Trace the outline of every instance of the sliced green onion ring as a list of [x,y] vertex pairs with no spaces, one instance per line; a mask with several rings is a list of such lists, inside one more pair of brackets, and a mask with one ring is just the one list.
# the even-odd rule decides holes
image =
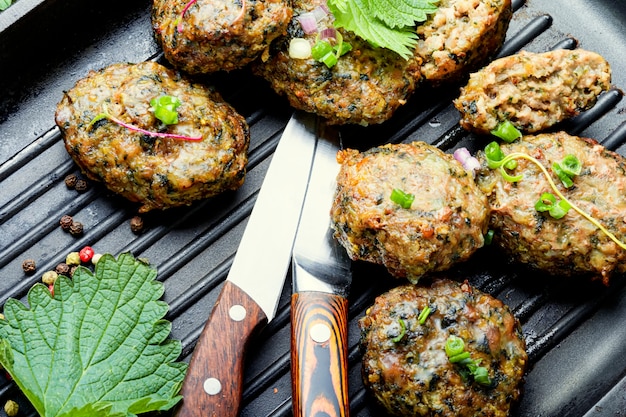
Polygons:
[[418,320],[419,324],[424,324],[432,311],[430,307],[429,306],[425,306],[420,313],[418,317]]
[[446,341],[445,348],[446,355],[450,358],[460,354],[464,352],[465,346],[463,339],[459,337],[454,335],[450,335]]
[[582,171],[582,165],[580,161],[576,156],[572,154],[567,154],[563,159],[560,165],[561,169],[569,176],[571,177],[579,175]]
[[548,211],[556,205],[557,201],[553,193],[544,192],[535,204],[535,209],[540,212]]
[[328,53],[332,53],[333,49],[332,45],[328,41],[322,40],[318,40],[311,48],[311,57],[314,59],[319,61],[323,59]]
[[471,370],[474,380],[477,382],[482,385],[487,385],[485,386],[491,385],[492,382],[488,374],[487,368],[479,366],[472,371]]
[[499,144],[495,141],[491,141],[485,148],[484,151],[487,164],[490,169],[494,169],[498,168],[502,165],[501,162],[505,157],[504,153],[502,151]]
[[392,190],[390,198],[393,202],[399,205],[405,209],[410,209],[411,206],[415,198],[414,194],[406,193],[400,189],[396,188]]
[[522,137],[522,133],[509,121],[505,121],[498,124],[496,128],[489,133],[509,143],[514,141],[519,138]]
[[555,162],[552,165],[552,170],[561,181],[564,187],[569,188],[573,186],[573,181],[571,177],[565,171],[559,163]]
[[168,95],[162,95],[151,100],[150,104],[156,118],[160,120],[166,125],[178,124],[178,113],[177,109],[182,103],[177,97]]

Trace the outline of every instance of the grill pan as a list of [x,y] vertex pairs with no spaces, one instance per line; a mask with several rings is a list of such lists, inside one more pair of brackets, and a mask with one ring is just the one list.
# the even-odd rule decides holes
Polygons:
[[[206,77],[246,119],[252,129],[248,173],[244,187],[188,207],[144,215],[145,230],[137,236],[130,231],[129,222],[137,208],[95,183],[83,194],[66,188],[62,178],[79,171],[65,151],[53,118],[55,107],[64,92],[89,71],[115,62],[159,59],[159,49],[152,38],[149,0],[112,0],[108,2],[18,0],[0,16],[0,305],[10,297],[22,299],[44,271],[54,268],[69,253],[89,244],[99,252],[120,253],[126,251],[151,260],[166,288],[164,298],[172,307],[167,317],[173,323],[172,336],[183,341],[183,360],[187,361],[227,273],[271,156],[291,112],[285,100],[275,95],[263,81],[253,77],[247,69]],[[617,276],[608,288],[597,282],[549,278],[503,262],[488,247],[452,272],[508,304],[522,323],[531,360],[522,400],[513,411],[512,416],[621,416],[626,414],[626,291],[625,277]],[[625,155],[626,121],[621,89],[626,85],[626,3],[613,0],[514,0],[515,11],[501,56],[524,49],[536,52],[579,46],[602,54],[612,65],[614,86],[592,110],[560,126],[570,133],[594,138]],[[391,120],[380,126],[340,128],[346,145],[363,150],[382,143],[423,140],[449,151],[463,145],[474,151],[486,143],[458,127],[459,116],[450,101],[458,94],[459,84],[435,90],[421,89]],[[291,416],[289,299],[291,285],[287,281],[276,319],[262,332],[247,360],[241,417]],[[349,314],[349,374],[351,414],[358,417],[385,416],[365,392],[361,380],[357,321],[378,294],[397,284],[383,269],[355,263]],[[15,384],[0,375],[0,404],[11,398],[19,402],[22,416],[36,415]],[[59,229],[58,220],[66,213],[85,224],[85,234],[75,238]],[[38,274],[26,277],[20,265],[28,257],[37,260]]]

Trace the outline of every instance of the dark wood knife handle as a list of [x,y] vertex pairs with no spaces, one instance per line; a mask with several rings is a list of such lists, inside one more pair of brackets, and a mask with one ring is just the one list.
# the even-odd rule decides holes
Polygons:
[[199,338],[191,359],[188,371],[181,390],[183,398],[175,415],[179,417],[234,417],[238,415],[243,385],[243,372],[244,358],[247,345],[254,333],[267,323],[267,318],[259,306],[242,290],[230,281],[226,281],[217,300],[212,312]]
[[318,292],[300,292],[292,295],[291,310],[292,337],[291,341],[292,369],[292,401],[294,417],[313,417],[317,416],[342,417],[349,417],[347,342],[347,320],[348,304],[347,299],[336,295]]

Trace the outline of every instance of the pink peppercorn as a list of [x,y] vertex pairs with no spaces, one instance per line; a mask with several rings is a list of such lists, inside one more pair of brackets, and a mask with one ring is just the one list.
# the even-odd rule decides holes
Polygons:
[[89,262],[92,258],[95,252],[94,251],[91,246],[87,246],[80,250],[79,255],[82,262]]

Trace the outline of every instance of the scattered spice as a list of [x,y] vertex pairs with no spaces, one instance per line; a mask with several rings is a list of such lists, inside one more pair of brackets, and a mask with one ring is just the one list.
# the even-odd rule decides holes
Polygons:
[[61,263],[59,263],[55,268],[55,273],[56,271],[58,275],[70,276],[70,267],[67,263],[63,262]]
[[12,400],[8,400],[5,404],[4,406],[4,410],[8,417],[13,417],[17,415],[19,410],[19,406],[16,402]]
[[95,252],[94,251],[90,246],[85,246],[84,248],[80,250],[79,254],[80,258],[81,261],[85,263],[90,262]]
[[35,260],[31,259],[27,259],[23,261],[22,266],[23,271],[27,274],[33,274],[36,270],[36,264]]
[[42,278],[42,282],[48,286],[52,285],[56,281],[58,277],[58,273],[55,271],[48,271],[43,274]]
[[88,188],[88,183],[86,180],[82,179],[78,179],[75,184],[75,190],[79,192],[85,192]]
[[74,174],[70,174],[65,177],[64,182],[68,189],[74,189],[78,180],[78,177]]
[[65,215],[61,217],[60,224],[61,228],[65,231],[69,231],[73,222],[73,218],[72,217],[68,215]]
[[96,253],[95,253],[92,258],[91,261],[93,265],[96,265],[102,256],[102,254]]
[[69,229],[70,234],[74,236],[77,236],[82,234],[83,232],[83,225],[82,223],[77,221],[73,221]]
[[81,261],[79,252],[70,252],[66,257],[66,261],[65,263],[71,267],[71,266],[80,265]]
[[134,216],[130,221],[130,225],[132,233],[140,233],[143,229],[144,225],[143,218],[140,216]]

